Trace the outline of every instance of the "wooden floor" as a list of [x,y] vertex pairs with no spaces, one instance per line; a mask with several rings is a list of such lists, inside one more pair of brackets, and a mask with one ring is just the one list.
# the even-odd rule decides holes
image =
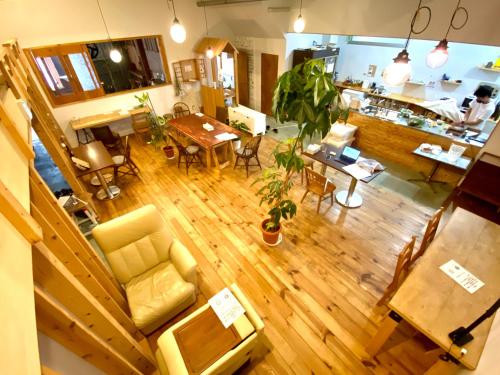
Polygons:
[[[259,360],[244,369],[244,373],[267,374],[346,374],[387,373],[403,374],[420,373],[424,370],[400,351],[394,355],[381,355],[379,361],[363,361],[365,344],[374,334],[386,309],[375,306],[391,279],[399,250],[412,234],[420,235],[431,212],[392,192],[360,183],[358,189],[365,202],[359,209],[346,209],[336,204],[323,203],[320,214],[315,213],[317,197],[310,195],[299,205],[297,217],[284,224],[284,240],[277,248],[263,245],[259,225],[266,212],[265,207],[258,207],[257,186],[250,186],[260,171],[255,167],[247,180],[244,169],[209,170],[192,166],[187,177],[184,169],[178,169],[176,161],[167,161],[163,153],[133,139],[132,157],[141,170],[140,177],[127,176],[120,180],[121,194],[116,200],[97,203],[101,219],[105,221],[150,203],[157,206],[173,232],[190,250],[199,263],[200,293],[197,306],[222,288],[236,282],[253,304],[265,323],[265,343],[267,350]],[[264,137],[260,152],[263,165],[269,165],[271,149],[277,141]],[[344,174],[329,172],[340,190],[348,187],[349,179]],[[298,202],[304,191],[298,175],[292,197]],[[152,345],[164,328],[150,336]]]

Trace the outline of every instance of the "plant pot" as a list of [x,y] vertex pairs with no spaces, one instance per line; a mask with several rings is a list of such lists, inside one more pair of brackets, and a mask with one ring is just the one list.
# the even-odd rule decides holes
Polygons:
[[269,218],[264,220],[261,224],[261,228],[263,239],[263,241],[267,244],[272,246],[277,244],[280,240],[281,232],[281,227],[277,228],[279,229],[273,232],[266,230],[266,225],[270,220]]
[[239,139],[235,139],[231,142],[233,143],[233,148],[234,150],[238,150],[241,146],[241,139],[237,138]]
[[173,159],[175,156],[174,147],[172,146],[166,146],[162,148],[168,160],[169,159]]

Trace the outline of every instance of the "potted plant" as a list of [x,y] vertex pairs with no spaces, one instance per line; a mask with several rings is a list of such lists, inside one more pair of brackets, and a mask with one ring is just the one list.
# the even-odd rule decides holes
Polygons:
[[281,219],[289,219],[296,215],[297,205],[289,198],[289,193],[293,186],[292,177],[304,168],[304,161],[297,153],[298,144],[307,136],[311,137],[314,133],[321,133],[323,139],[330,129],[331,124],[336,122],[342,112],[341,102],[339,93],[333,82],[332,74],[326,72],[324,62],[320,60],[309,60],[282,74],[277,82],[274,92],[272,109],[274,117],[280,122],[293,121],[297,122],[297,135],[277,145],[273,152],[274,162],[273,166],[264,170],[261,176],[254,183],[264,183],[257,193],[261,197],[260,204],[266,203],[269,207],[268,217],[262,221],[261,226],[264,241],[270,245],[275,245],[280,241],[281,225]]
[[[148,116],[150,128],[151,135],[151,139],[148,143],[152,145],[157,149],[166,141],[169,141],[165,134],[168,126],[167,122],[163,116],[157,114],[155,110],[149,95],[146,91],[141,95],[135,95],[135,97],[139,102],[141,107],[145,107],[148,108]],[[169,147],[168,145],[165,147]]]
[[[233,120],[230,122],[230,126],[235,129],[241,132],[250,132],[250,130],[246,124],[237,120]],[[241,145],[241,139],[242,138],[238,137],[232,140],[234,150],[240,149]]]

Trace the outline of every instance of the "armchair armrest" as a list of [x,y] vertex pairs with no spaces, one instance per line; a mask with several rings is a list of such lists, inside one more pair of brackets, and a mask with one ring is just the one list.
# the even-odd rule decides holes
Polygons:
[[187,282],[192,282],[197,288],[197,275],[196,271],[197,263],[196,261],[187,248],[178,240],[174,239],[170,248],[170,258],[172,262],[180,274]]

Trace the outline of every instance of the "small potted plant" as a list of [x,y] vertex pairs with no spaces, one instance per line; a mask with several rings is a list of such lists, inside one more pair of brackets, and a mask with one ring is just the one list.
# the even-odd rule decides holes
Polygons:
[[[250,132],[250,130],[246,124],[237,120],[233,120],[230,122],[230,126],[235,129],[241,132]],[[241,145],[241,138],[239,137],[232,140],[234,150],[240,149]]]

